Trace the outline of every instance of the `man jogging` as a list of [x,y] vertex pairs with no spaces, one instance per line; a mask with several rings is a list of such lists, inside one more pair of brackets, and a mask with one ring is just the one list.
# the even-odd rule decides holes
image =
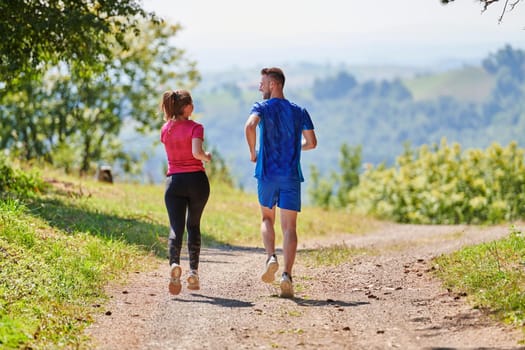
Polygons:
[[[262,94],[264,100],[253,105],[250,115],[245,125],[245,134],[249,149],[251,161],[256,163],[255,168],[255,174],[258,186],[258,199],[262,213],[261,232],[267,258],[262,278],[264,282],[269,283],[273,282],[279,266],[275,252],[275,231],[274,227],[276,210],[276,206],[280,208],[280,218],[283,237],[283,251],[284,267],[280,283],[281,297],[293,298],[292,270],[295,259],[297,247],[297,234],[296,229],[297,215],[301,208],[301,184],[304,180],[300,164],[301,151],[313,149],[318,145],[312,121],[307,110],[285,99],[283,91],[285,79],[282,69],[274,68],[262,68],[259,90]],[[256,152],[257,134],[257,126],[259,126],[259,150]]]

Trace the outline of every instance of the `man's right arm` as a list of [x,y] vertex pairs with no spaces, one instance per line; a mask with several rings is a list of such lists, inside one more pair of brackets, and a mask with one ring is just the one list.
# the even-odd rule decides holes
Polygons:
[[255,151],[256,143],[256,129],[258,124],[260,120],[259,116],[255,114],[251,114],[245,125],[245,135],[247,143],[249,148],[250,154],[250,160],[255,163],[257,159],[256,149]]

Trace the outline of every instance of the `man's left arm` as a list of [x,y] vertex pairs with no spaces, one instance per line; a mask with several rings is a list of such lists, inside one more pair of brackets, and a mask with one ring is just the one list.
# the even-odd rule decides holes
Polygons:
[[312,128],[311,130],[303,130],[302,133],[303,137],[302,141],[302,145],[301,149],[304,151],[309,150],[316,148],[317,144],[317,140],[315,132]]

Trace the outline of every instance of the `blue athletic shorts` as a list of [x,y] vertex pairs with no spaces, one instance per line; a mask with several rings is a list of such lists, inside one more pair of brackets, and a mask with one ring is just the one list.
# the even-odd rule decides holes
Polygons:
[[258,196],[259,204],[272,209],[277,204],[278,208],[292,210],[300,212],[301,210],[301,182],[268,181],[258,180]]

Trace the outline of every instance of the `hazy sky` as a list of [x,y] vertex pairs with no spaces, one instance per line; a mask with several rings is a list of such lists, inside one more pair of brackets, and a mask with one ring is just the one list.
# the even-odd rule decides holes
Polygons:
[[172,22],[181,24],[184,28],[175,39],[176,46],[186,50],[188,57],[197,60],[200,69],[222,69],[236,66],[277,65],[294,61],[310,61],[326,63],[371,64],[407,64],[430,65],[452,60],[469,61],[478,60],[508,44],[525,50],[525,2],[505,15],[502,23],[498,24],[504,0],[492,5],[484,13],[478,0],[458,0],[444,7],[439,0],[271,0],[258,2],[246,0],[143,0],[145,8]]

